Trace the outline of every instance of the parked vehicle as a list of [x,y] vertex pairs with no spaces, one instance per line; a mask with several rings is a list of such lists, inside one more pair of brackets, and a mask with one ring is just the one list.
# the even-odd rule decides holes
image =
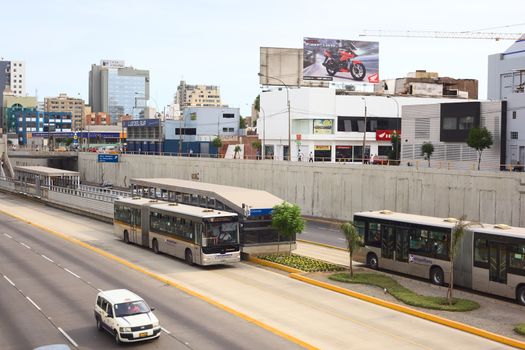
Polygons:
[[153,313],[154,308],[150,308],[143,299],[131,291],[123,289],[98,292],[95,304],[94,311],[97,329],[101,331],[104,330],[110,333],[115,339],[116,343],[125,342],[135,342],[150,339],[154,339],[160,337],[161,327],[158,319]]
[[338,72],[349,72],[354,80],[361,81],[365,78],[366,74],[366,69],[363,63],[359,60],[355,59],[357,55],[354,50],[350,49],[346,49],[348,50],[340,49],[338,50],[338,54],[334,55],[331,50],[325,50],[324,53],[325,59],[323,63],[327,71],[330,76],[334,76]]

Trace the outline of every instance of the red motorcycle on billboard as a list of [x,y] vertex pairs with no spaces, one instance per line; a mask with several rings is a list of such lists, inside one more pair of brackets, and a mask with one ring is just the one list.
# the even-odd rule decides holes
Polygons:
[[330,76],[334,76],[338,72],[349,72],[354,80],[361,81],[365,78],[366,74],[366,69],[363,63],[359,60],[355,59],[358,55],[351,49],[338,49],[338,55],[334,55],[331,50],[324,50],[325,59],[322,66],[325,66],[327,72]]

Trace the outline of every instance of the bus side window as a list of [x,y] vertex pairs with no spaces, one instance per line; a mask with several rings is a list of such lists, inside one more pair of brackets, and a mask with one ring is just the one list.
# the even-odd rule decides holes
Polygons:
[[488,247],[487,240],[485,239],[476,238],[474,241],[474,264],[488,264],[489,261],[488,256]]
[[510,267],[516,269],[518,269],[525,273],[525,244],[520,244],[522,245],[515,245],[511,247],[510,252]]
[[370,224],[369,222],[369,228],[366,236],[365,239],[366,244],[373,246],[380,246],[381,242],[381,224],[371,222]]

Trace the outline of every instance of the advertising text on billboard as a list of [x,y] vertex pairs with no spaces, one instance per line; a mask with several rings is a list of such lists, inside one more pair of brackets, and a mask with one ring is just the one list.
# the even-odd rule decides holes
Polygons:
[[329,119],[314,119],[313,122],[313,133],[316,134],[332,134],[333,132],[333,120]]

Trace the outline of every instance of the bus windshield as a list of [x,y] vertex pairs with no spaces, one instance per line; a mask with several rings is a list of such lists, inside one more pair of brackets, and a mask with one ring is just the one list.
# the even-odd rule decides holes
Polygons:
[[239,240],[238,231],[238,222],[206,222],[206,228],[203,234],[203,246],[220,245],[237,244]]

